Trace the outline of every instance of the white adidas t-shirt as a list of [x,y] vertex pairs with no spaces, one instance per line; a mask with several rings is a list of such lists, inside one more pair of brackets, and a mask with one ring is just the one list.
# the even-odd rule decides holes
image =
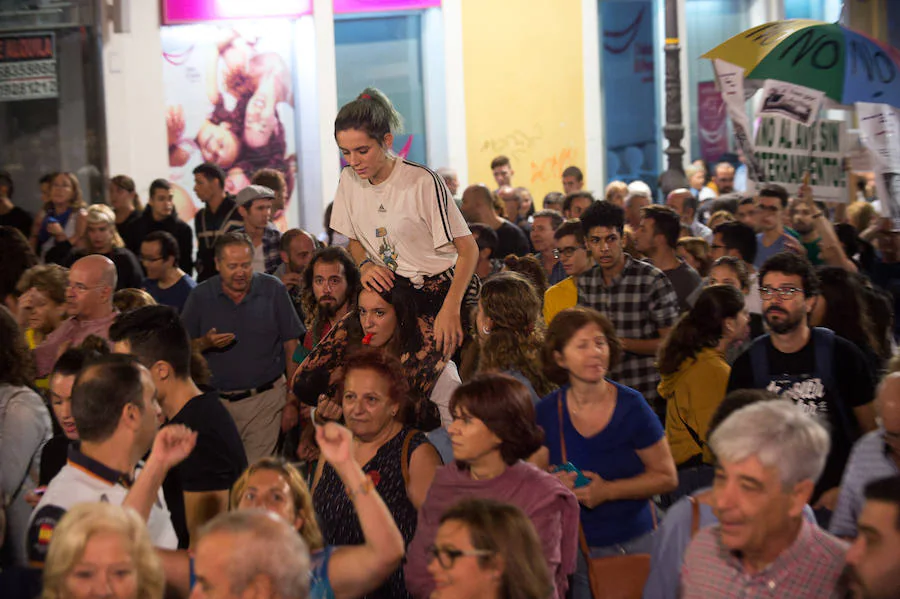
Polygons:
[[[35,508],[29,523],[27,538],[27,553],[30,564],[37,567],[43,565],[53,532],[66,511],[78,504],[84,503],[103,502],[119,505],[123,504],[129,490],[119,483],[113,483],[82,466],[69,461],[51,481],[39,503]],[[178,549],[178,540],[161,490],[151,510],[147,525],[151,540],[154,546],[165,549]]]
[[411,280],[414,285],[422,285],[425,276],[435,276],[455,266],[458,255],[452,240],[472,234],[442,178],[426,167],[398,158],[391,174],[387,180],[376,186],[358,177],[352,168],[343,168],[334,202],[330,227],[338,232],[361,243],[370,259]]

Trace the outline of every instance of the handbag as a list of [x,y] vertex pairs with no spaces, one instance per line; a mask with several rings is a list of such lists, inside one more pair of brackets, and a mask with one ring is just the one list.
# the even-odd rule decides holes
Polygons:
[[[649,575],[651,558],[650,554],[636,554],[611,556],[594,558],[590,556],[590,551],[583,528],[579,521],[579,545],[588,567],[588,575],[593,599],[641,599],[646,580]],[[562,393],[558,398],[558,409],[559,429],[562,463],[568,462],[563,428]],[[651,510],[654,520],[654,530],[656,527],[656,511],[651,504]]]

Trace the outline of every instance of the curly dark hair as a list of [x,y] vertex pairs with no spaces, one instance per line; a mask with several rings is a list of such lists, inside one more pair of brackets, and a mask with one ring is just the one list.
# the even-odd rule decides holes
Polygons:
[[313,288],[313,282],[315,265],[319,262],[334,264],[341,263],[344,268],[344,274],[347,281],[347,300],[354,307],[362,287],[359,269],[351,256],[344,248],[337,246],[328,246],[316,251],[303,274],[303,286],[301,300],[304,315],[306,320],[305,324],[307,329],[313,332],[314,338],[318,340],[319,332],[316,326],[322,324],[316,322],[318,313],[316,300]]
[[729,285],[715,285],[703,289],[692,309],[682,316],[663,341],[658,352],[659,358],[658,368],[661,374],[666,375],[676,373],[684,361],[693,358],[703,349],[716,347],[720,343],[724,333],[725,318],[735,318],[744,308],[744,298],[742,292]]
[[[399,357],[403,353],[420,351],[423,345],[423,341],[419,324],[419,313],[415,298],[416,291],[409,279],[397,276],[391,289],[375,293],[394,308],[397,322],[396,331],[388,345],[392,354]],[[349,344],[360,344],[364,334],[360,321],[358,300],[356,301],[356,316],[348,322]],[[357,297],[362,293],[366,289],[361,289]]]
[[31,385],[35,377],[35,367],[24,336],[12,314],[4,306],[0,306],[0,382],[20,387]]
[[548,276],[540,262],[534,255],[518,256],[510,254],[503,260],[506,271],[519,273],[528,279],[533,285],[538,294],[539,298],[543,300],[544,294],[549,286]]
[[489,430],[501,440],[500,454],[506,464],[511,465],[532,455],[542,446],[544,435],[540,427],[535,423],[535,411],[530,392],[523,383],[508,375],[495,373],[477,374],[473,379],[457,388],[450,399],[450,411],[456,419],[464,409],[469,415],[481,420]]
[[804,297],[808,298],[819,294],[819,279],[814,268],[807,258],[790,251],[784,251],[774,254],[765,261],[760,269],[758,278],[760,286],[764,286],[766,275],[771,272],[778,272],[783,274],[800,276],[802,282]]
[[491,370],[498,371],[517,370],[526,377],[540,396],[544,396],[555,388],[541,372],[539,358],[543,340],[543,328],[541,316],[542,303],[532,283],[523,275],[513,272],[501,272],[484,281],[479,302],[482,314],[494,322],[489,334],[482,338],[479,359],[479,372]]

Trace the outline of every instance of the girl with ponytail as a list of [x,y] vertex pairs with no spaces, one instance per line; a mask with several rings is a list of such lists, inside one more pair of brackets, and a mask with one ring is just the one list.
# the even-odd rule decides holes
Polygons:
[[395,134],[401,130],[402,119],[387,97],[377,89],[367,88],[356,99],[341,108],[335,120],[335,139],[348,166],[343,169],[333,206],[331,228],[349,238],[349,251],[359,266],[363,286],[377,292],[389,290],[398,276],[409,279],[415,289],[420,313],[428,318],[430,330],[424,331],[426,337],[434,338],[436,350],[444,355],[452,354],[464,339],[461,313],[464,303],[473,308],[477,297],[477,279],[472,279],[479,251],[467,224],[442,178],[430,169],[394,155],[391,149]]
[[707,446],[708,421],[725,395],[731,368],[725,358],[725,352],[732,344],[742,341],[748,332],[749,316],[745,307],[743,294],[731,285],[714,285],[704,289],[691,310],[681,318],[663,342],[659,351],[658,366],[662,379],[658,389],[661,397],[666,400],[666,434],[679,475],[679,487],[672,495],[672,500],[712,482],[712,457]]

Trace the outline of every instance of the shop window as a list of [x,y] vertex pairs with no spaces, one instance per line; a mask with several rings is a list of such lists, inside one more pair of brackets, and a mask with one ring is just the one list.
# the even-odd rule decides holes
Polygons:
[[422,64],[422,19],[419,13],[382,16],[344,18],[335,17],[335,44],[338,103],[339,107],[352,100],[366,87],[374,87],[385,93],[391,100],[404,119],[404,132],[395,136],[393,148],[395,152],[417,163],[426,163],[427,147]]

